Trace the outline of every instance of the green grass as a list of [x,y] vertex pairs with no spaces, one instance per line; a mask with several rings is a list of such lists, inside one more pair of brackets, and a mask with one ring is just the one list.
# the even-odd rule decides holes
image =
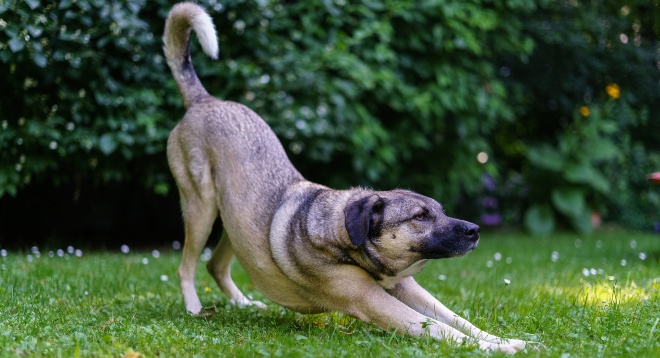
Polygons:
[[[198,274],[198,291],[204,305],[215,305],[218,314],[195,318],[185,313],[175,273],[182,253],[170,249],[161,251],[157,258],[150,252],[84,252],[82,257],[71,255],[48,257],[49,249],[41,248],[40,258],[33,253],[9,251],[0,261],[0,355],[5,356],[174,356],[392,357],[397,356],[494,356],[470,346],[458,346],[425,338],[400,337],[339,314],[305,316],[293,313],[268,302],[268,310],[232,308],[201,265]],[[588,237],[565,234],[536,238],[519,234],[485,233],[479,248],[465,257],[434,262],[415,278],[451,309],[493,334],[542,342],[541,350],[522,352],[517,356],[564,357],[660,357],[660,236],[611,230]],[[260,300],[264,297],[252,288],[244,272],[237,264],[234,270],[235,281],[244,292]]]

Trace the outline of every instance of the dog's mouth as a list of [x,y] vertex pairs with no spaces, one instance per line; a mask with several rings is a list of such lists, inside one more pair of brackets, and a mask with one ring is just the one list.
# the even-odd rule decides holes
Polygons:
[[479,238],[475,240],[432,240],[426,244],[416,248],[410,248],[411,251],[418,253],[425,259],[438,259],[456,257],[464,256],[478,247]]

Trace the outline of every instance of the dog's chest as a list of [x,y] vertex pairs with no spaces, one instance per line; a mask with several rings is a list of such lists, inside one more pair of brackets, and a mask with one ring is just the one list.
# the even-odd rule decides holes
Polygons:
[[380,286],[386,289],[390,289],[394,288],[399,281],[405,277],[412,276],[416,274],[422,270],[425,266],[428,260],[421,260],[416,262],[404,270],[403,270],[394,276],[384,276],[379,280],[377,281]]

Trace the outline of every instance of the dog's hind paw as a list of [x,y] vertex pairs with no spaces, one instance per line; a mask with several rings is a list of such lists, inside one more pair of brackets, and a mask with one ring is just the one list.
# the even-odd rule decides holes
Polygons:
[[198,299],[195,300],[190,300],[185,302],[186,309],[187,313],[191,314],[192,315],[199,315],[202,309],[202,305]]
[[265,304],[259,301],[255,300],[251,300],[246,297],[242,297],[238,299],[230,299],[230,304],[234,306],[242,308],[245,307],[251,307],[249,306],[255,307],[261,309],[266,309],[267,307]]

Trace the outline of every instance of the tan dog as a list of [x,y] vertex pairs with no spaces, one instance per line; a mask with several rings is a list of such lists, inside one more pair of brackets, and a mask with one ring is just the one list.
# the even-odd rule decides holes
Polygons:
[[418,336],[428,334],[437,339],[474,340],[481,348],[512,353],[525,348],[525,342],[518,340],[504,340],[480,330],[448,309],[415,282],[412,276],[423,269],[428,260],[463,255],[476,248],[479,237],[479,227],[471,223],[447,217],[439,202],[407,190],[375,191],[360,188],[338,191],[308,181],[292,166],[275,134],[257,114],[240,104],[218,100],[209,95],[200,82],[192,66],[189,51],[191,31],[195,31],[204,51],[213,58],[217,58],[217,39],[211,18],[196,4],[182,3],[172,9],[166,22],[164,38],[166,58],[188,111],[169,137],[167,149],[169,163],[179,189],[185,228],[185,243],[182,261],[178,271],[187,312],[198,314],[202,308],[194,286],[194,277],[198,259],[219,214],[225,229],[207,268],[232,304],[265,307],[263,303],[249,299],[239,291],[230,276],[231,259],[235,255],[250,277],[254,285],[275,303],[303,313],[339,311],[386,329]]

